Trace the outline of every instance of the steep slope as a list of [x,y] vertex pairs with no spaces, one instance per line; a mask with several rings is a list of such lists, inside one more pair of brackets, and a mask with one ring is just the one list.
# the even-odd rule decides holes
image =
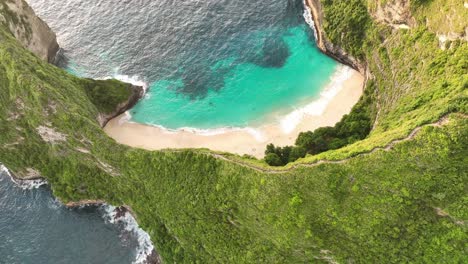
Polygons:
[[[384,146],[393,140],[405,137],[417,126],[427,123],[435,122],[449,112],[467,112],[468,81],[467,66],[468,44],[463,38],[446,42],[448,49],[442,49],[439,44],[438,33],[428,27],[436,13],[428,13],[428,6],[437,5],[443,10],[451,1],[415,1],[396,0],[390,1],[371,1],[355,0],[349,1],[309,0],[310,7],[321,15],[315,21],[324,28],[319,29],[323,44],[322,50],[335,56],[352,58],[348,64],[354,65],[368,76],[365,94],[353,111],[367,111],[373,123],[373,128],[368,138],[344,148],[312,157],[307,157],[302,161],[309,162],[321,159],[341,159]],[[464,16],[464,7],[458,3],[457,12],[450,15],[446,21],[452,21],[451,17]],[[463,23],[458,18],[458,28],[467,28],[466,19]],[[402,14],[395,17],[389,10]]]
[[44,60],[52,63],[55,59],[55,57],[59,49],[59,46],[57,42],[55,33],[49,28],[47,24],[37,17],[31,7],[23,0],[0,0],[0,23],[6,25],[23,46],[31,51]]
[[[133,91],[128,85],[110,81],[95,90],[88,87],[100,86],[95,81],[79,79],[39,59],[22,47],[5,26],[0,26],[0,160],[19,177],[33,177],[40,175],[48,179],[55,195],[64,202],[86,200],[104,200],[115,205],[127,205],[133,209],[141,226],[150,234],[158,251],[166,263],[294,263],[317,262],[400,263],[466,263],[466,221],[468,214],[466,203],[468,151],[468,124],[466,119],[467,63],[467,43],[460,40],[452,42],[445,51],[440,48],[437,36],[423,23],[406,31],[373,21],[373,9],[364,1],[323,1],[322,5],[324,30],[328,39],[366,64],[372,75],[362,102],[375,122],[374,128],[368,138],[342,149],[308,157],[290,166],[295,168],[279,173],[266,173],[247,166],[259,162],[202,150],[151,152],[118,145],[103,133],[96,119],[100,112],[109,111],[129,98]],[[324,164],[311,167],[296,165],[321,159],[338,160],[349,158],[345,162]],[[424,127],[405,141],[395,142],[397,138],[406,138],[418,126],[442,120],[439,124]],[[396,142],[388,151],[378,150],[366,155],[357,154]],[[107,98],[115,98],[109,106]],[[416,12],[424,7],[414,6]]]

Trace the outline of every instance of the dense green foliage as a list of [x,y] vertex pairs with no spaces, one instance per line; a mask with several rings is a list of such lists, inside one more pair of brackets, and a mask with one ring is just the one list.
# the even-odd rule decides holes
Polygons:
[[[402,29],[397,30],[382,24],[367,20],[369,15],[352,11],[362,7],[366,1],[332,1],[323,0],[325,20],[330,24],[324,25],[327,37],[334,43],[342,43],[334,37],[334,31],[346,30],[347,23],[341,17],[353,17],[360,21],[366,21],[364,26],[354,28],[355,34],[365,36],[364,43],[355,46],[362,51],[362,57],[371,73],[370,80],[365,89],[365,94],[349,115],[344,117],[334,128],[321,128],[314,132],[303,132],[296,141],[296,146],[302,146],[311,154],[324,153],[320,155],[310,155],[303,161],[312,161],[322,159],[340,159],[366,152],[377,146],[384,146],[396,138],[402,138],[418,125],[433,122],[449,112],[468,112],[468,74],[468,46],[465,40],[449,41],[445,44],[448,48],[444,50],[439,47],[437,35],[422,24],[409,30]],[[438,14],[425,12],[425,6],[436,4],[439,8],[443,8],[445,1],[450,2],[452,0],[434,0],[422,5],[413,4],[413,12],[419,15],[414,19],[421,22],[438,20]],[[459,20],[461,10],[452,18],[445,19],[445,23]],[[350,51],[351,55],[361,58],[361,53],[353,53],[353,47],[342,45]],[[351,6],[342,9],[343,2]],[[358,42],[351,42],[346,45],[354,45]],[[371,135],[365,134],[372,128]],[[440,28],[445,28],[439,20]],[[327,152],[334,149],[340,149],[334,152]],[[332,23],[334,28],[329,28]]]
[[371,123],[369,110],[370,98],[368,92],[372,88],[367,88],[366,93],[350,114],[343,117],[341,121],[337,123],[334,127],[325,127],[319,128],[314,131],[302,132],[298,137],[294,146],[276,147],[272,144],[268,145],[265,154],[265,162],[271,166],[283,166],[304,157],[307,154],[315,155],[330,150],[334,150],[363,139],[368,135],[371,129]]
[[363,0],[321,0],[326,18],[323,26],[329,40],[354,56],[361,59],[364,58],[365,52],[363,48],[366,43],[367,28],[370,27],[371,21],[370,17]]
[[[86,82],[40,60],[22,48],[4,28],[0,26],[0,161],[20,176],[26,176],[29,169],[37,170],[49,181],[55,195],[65,202],[86,199],[103,199],[114,205],[128,205],[133,209],[141,226],[148,232],[165,262],[172,263],[315,263],[336,261],[342,263],[462,263],[468,262],[466,248],[467,234],[468,122],[464,114],[452,114],[441,126],[425,127],[413,139],[399,143],[391,150],[357,156],[341,163],[322,164],[317,166],[302,166],[280,173],[261,172],[229,161],[215,158],[211,152],[198,150],[153,152],[123,146],[106,136],[95,120],[99,110],[91,101]],[[303,158],[299,162],[348,158],[406,136],[417,126],[437,121],[449,112],[467,112],[467,44],[463,42],[453,43],[449,50],[441,50],[433,33],[422,26],[406,31],[391,31],[377,24],[383,37],[376,45],[364,34],[369,45],[364,51],[374,78],[367,88],[361,103],[365,110],[358,105],[349,116],[351,122],[334,131],[348,136],[353,141],[352,133],[361,131],[359,114],[363,112],[373,121],[373,129],[367,138],[346,147]],[[337,8],[342,1],[328,1],[324,9],[342,13],[334,15],[341,18],[361,5],[341,9]],[[54,141],[46,141],[38,131],[42,125],[64,136]],[[286,159],[282,152],[302,153],[282,148],[277,160]],[[340,25],[339,21],[329,21],[334,25]],[[253,161],[236,157],[246,163]],[[91,90],[98,93],[104,89]]]
[[274,144],[269,144],[265,152],[265,160],[269,165],[274,166],[281,166],[285,165],[290,162],[296,161],[297,159],[305,157],[306,153],[306,149],[300,146],[290,147],[292,146],[280,147],[275,147]]
[[[277,175],[265,175],[194,152],[172,153],[152,153],[140,151],[127,151],[125,157],[130,164],[122,165],[124,177],[111,177],[93,174],[94,168],[66,166],[49,178],[57,195],[75,200],[86,197],[103,198],[118,204],[129,204],[138,214],[140,223],[154,238],[166,261],[171,262],[189,262],[196,259],[201,263],[221,262],[244,263],[296,263],[330,256],[338,261],[353,260],[360,262],[412,262],[456,263],[464,260],[464,241],[466,237],[464,226],[456,223],[467,215],[462,200],[466,186],[466,146],[457,143],[467,139],[467,132],[460,134],[467,123],[453,118],[447,128],[429,128],[416,140],[400,145],[393,152],[380,152],[371,156],[359,158],[340,166],[328,165]],[[82,172],[78,183],[70,185],[70,179],[63,178],[63,170],[71,175],[78,169]],[[67,193],[67,187],[78,185],[90,193],[80,194],[75,191]],[[438,207],[448,212],[450,217],[437,216]],[[112,191],[102,192],[110,187]],[[327,255],[323,250],[331,250]],[[431,142],[436,148],[426,143]],[[56,161],[57,165],[64,161]]]
[[126,102],[132,93],[132,89],[130,84],[126,84],[121,82],[117,80],[96,80],[84,79],[83,82],[83,86],[89,98],[101,113],[109,114],[113,112],[119,104]]

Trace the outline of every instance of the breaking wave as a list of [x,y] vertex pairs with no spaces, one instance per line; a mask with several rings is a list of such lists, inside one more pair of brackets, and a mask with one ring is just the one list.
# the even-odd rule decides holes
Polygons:
[[123,207],[117,207],[109,205],[103,205],[102,207],[105,213],[103,215],[104,220],[110,223],[121,226],[125,232],[131,233],[137,237],[138,242],[138,246],[136,250],[136,258],[133,264],[143,264],[147,262],[148,257],[152,255],[155,250],[150,238],[149,234],[140,228],[136,220],[129,211],[129,210]]

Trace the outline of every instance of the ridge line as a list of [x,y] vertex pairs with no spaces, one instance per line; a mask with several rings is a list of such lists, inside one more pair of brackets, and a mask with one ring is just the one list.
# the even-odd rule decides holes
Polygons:
[[394,148],[397,144],[414,139],[416,135],[420,132],[422,128],[427,127],[441,127],[445,125],[449,122],[449,115],[453,114],[461,116],[463,118],[468,118],[468,115],[458,112],[460,113],[450,113],[445,115],[435,122],[428,124],[421,125],[413,129],[406,137],[398,139],[394,139],[386,145],[382,147],[375,147],[368,151],[360,153],[354,156],[339,160],[328,160],[324,159],[316,161],[309,163],[302,163],[296,164],[289,168],[281,170],[268,169],[253,165],[244,162],[231,159],[222,154],[210,153],[212,157],[236,164],[247,168],[255,170],[259,172],[273,174],[280,174],[289,172],[294,170],[300,167],[313,167],[318,166],[322,164],[341,164],[346,162],[356,157],[369,155],[376,152],[380,150],[389,151]]

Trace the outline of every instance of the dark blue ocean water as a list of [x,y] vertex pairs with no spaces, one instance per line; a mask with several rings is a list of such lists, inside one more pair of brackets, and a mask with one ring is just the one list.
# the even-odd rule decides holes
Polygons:
[[74,209],[68,209],[53,197],[48,186],[33,187],[26,185],[22,188],[15,184],[7,174],[0,171],[0,263],[11,264],[66,263],[131,263],[136,260],[137,249],[139,244],[136,233],[126,231],[122,225],[110,223],[105,207],[86,207]]
[[40,16],[57,32],[59,43],[64,50],[60,65],[76,75],[99,78],[127,75],[146,81],[150,87],[148,94],[132,111],[133,121],[162,126],[173,129],[184,127],[204,128],[239,127],[256,126],[277,119],[271,113],[286,114],[317,98],[321,90],[329,81],[337,66],[336,62],[319,52],[315,45],[313,31],[305,22],[303,0],[257,0],[243,1],[235,0],[179,1],[168,0],[148,1],[144,0],[126,1],[100,0],[27,0]]
[[[64,50],[58,64],[78,76],[101,78],[124,75],[131,78],[143,80],[151,86],[147,99],[142,101],[134,110],[134,120],[174,128],[185,126],[209,128],[223,126],[244,126],[263,121],[254,119],[281,108],[290,109],[305,98],[313,99],[333,72],[336,64],[318,52],[315,46],[312,31],[304,22],[302,0],[208,0],[204,1],[142,0],[27,0],[39,16],[45,20],[57,34],[59,43]],[[48,187],[44,186],[34,189],[22,189],[14,185],[3,173],[0,177],[0,263],[132,263],[142,246],[141,237],[119,225],[110,223],[105,208],[93,207],[77,209],[67,209],[53,198]]]

